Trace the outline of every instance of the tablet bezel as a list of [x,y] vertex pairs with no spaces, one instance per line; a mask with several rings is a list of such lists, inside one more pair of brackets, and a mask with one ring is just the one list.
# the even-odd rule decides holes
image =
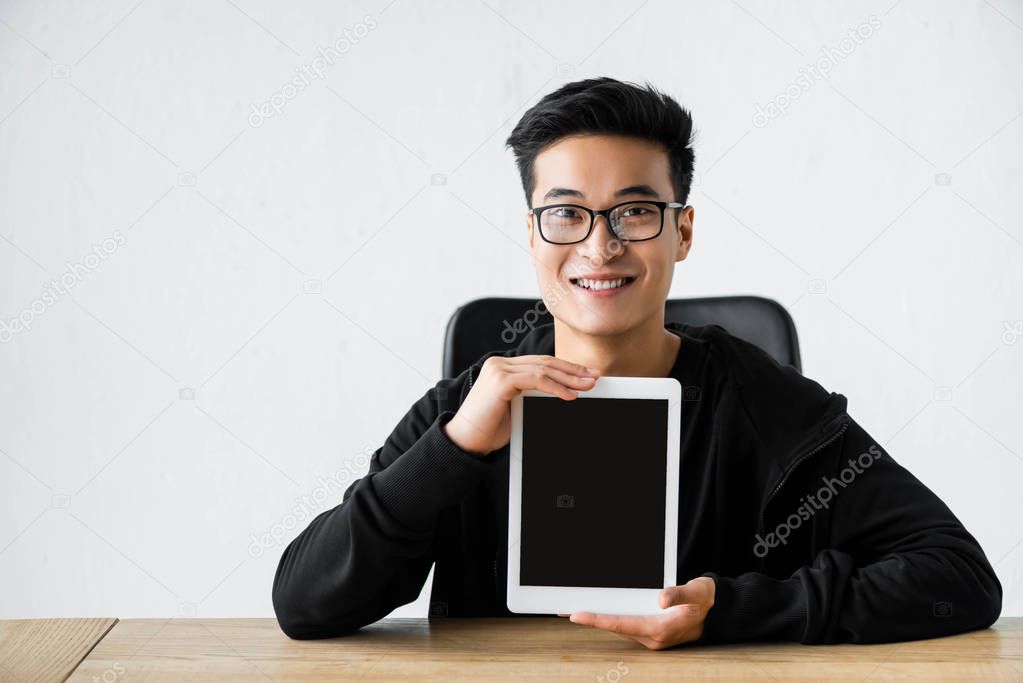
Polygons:
[[[611,614],[656,614],[663,611],[657,603],[661,589],[545,586],[520,585],[520,558],[522,459],[523,398],[528,396],[551,397],[549,392],[529,390],[519,394],[511,401],[511,432],[509,458],[509,490],[507,586],[507,607],[511,612],[530,614],[564,614],[581,611]],[[677,539],[682,396],[680,383],[674,378],[627,377],[608,376],[599,378],[591,390],[579,392],[574,401],[596,398],[661,399],[668,401],[667,467],[665,496],[664,587],[675,585],[677,569]]]

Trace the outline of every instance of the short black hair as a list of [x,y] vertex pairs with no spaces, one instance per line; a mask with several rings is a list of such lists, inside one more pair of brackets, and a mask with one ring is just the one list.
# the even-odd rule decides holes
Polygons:
[[545,96],[522,116],[505,143],[514,152],[528,206],[532,209],[532,194],[535,189],[534,159],[544,148],[564,137],[575,134],[613,134],[642,138],[662,145],[668,155],[670,178],[676,196],[671,199],[686,203],[691,187],[695,158],[693,147],[693,124],[690,112],[679,105],[677,101],[645,82],[643,86],[606,77],[601,77],[568,83]]

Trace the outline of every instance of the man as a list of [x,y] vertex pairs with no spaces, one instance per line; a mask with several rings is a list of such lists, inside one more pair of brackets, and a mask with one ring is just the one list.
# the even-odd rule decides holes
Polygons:
[[373,456],[368,474],[348,487],[341,504],[315,518],[284,552],[274,581],[273,600],[280,626],[292,638],[322,638],[348,633],[417,598],[435,561],[431,616],[509,616],[506,603],[509,401],[523,390],[538,389],[570,401],[603,375],[676,377],[688,399],[683,411],[677,585],[661,592],[662,614],[651,616],[570,615],[572,622],[607,629],[657,650],[682,643],[780,639],[807,643],[872,642],[927,638],[990,626],[1000,613],[1002,588],[978,543],[936,496],[888,455],[846,411],[847,400],[718,327],[665,324],[664,309],[676,263],[686,258],[692,245],[694,210],[687,203],[694,163],[691,116],[672,99],[651,88],[602,78],[571,83],[546,96],[523,116],[507,142],[514,151],[529,208],[525,226],[540,288],[555,323],[533,329],[513,351],[489,353],[455,378],[440,381],[417,401]]

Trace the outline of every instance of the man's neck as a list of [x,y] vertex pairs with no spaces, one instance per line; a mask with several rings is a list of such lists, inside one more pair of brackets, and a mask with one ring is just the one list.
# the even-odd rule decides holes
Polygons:
[[663,319],[655,319],[621,334],[596,336],[579,333],[555,318],[554,324],[555,334],[555,357],[578,363],[597,370],[604,376],[665,377],[669,375],[677,358],[681,342],[681,338],[664,327]]

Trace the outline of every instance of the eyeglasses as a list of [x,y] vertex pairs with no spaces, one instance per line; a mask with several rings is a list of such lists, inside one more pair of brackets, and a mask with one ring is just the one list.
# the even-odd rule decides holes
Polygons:
[[602,210],[595,210],[576,204],[556,204],[530,209],[535,216],[542,239],[548,243],[561,245],[578,243],[587,240],[592,230],[597,215],[605,216],[609,230],[616,239],[629,242],[649,240],[659,236],[663,227],[664,209],[669,208],[682,208],[684,204],[677,202],[653,201],[630,201]]

